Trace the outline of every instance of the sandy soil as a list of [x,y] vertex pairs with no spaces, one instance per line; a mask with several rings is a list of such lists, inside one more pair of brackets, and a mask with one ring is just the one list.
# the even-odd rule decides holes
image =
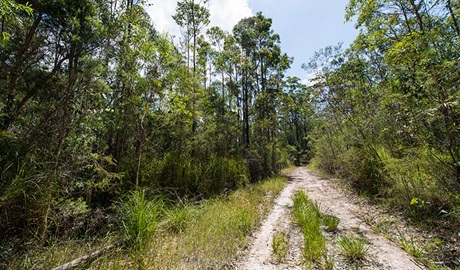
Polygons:
[[[374,232],[366,223],[365,218],[373,215],[365,215],[374,209],[363,204],[348,195],[329,180],[317,176],[311,171],[302,167],[298,167],[289,175],[290,181],[277,199],[271,212],[262,224],[261,228],[254,234],[254,240],[245,257],[237,264],[236,269],[304,269],[301,252],[301,248],[303,240],[298,228],[292,221],[291,209],[292,205],[291,196],[298,190],[304,190],[311,199],[319,205],[322,212],[333,215],[339,218],[340,222],[337,233],[324,233],[328,243],[328,256],[334,259],[334,269],[396,269],[400,270],[427,269],[419,264],[396,244]],[[343,259],[336,243],[340,235],[352,234],[358,234],[367,239],[367,245],[369,249],[369,254],[366,259],[358,265],[351,265]],[[289,244],[286,259],[280,264],[274,258],[271,244],[273,235],[281,231],[286,234]]]

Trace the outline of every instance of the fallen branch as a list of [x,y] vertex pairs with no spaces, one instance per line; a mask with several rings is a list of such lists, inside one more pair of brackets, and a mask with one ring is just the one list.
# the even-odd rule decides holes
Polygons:
[[102,255],[103,253],[108,251],[122,244],[125,241],[121,241],[114,244],[108,246],[102,249],[95,251],[88,255],[83,256],[72,261],[57,267],[52,270],[66,270],[74,268],[86,263],[93,261]]

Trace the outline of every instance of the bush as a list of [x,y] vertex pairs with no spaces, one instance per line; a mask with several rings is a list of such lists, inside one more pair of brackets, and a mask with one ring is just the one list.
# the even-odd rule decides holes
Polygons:
[[248,173],[246,165],[242,160],[228,158],[224,158],[213,155],[206,164],[202,164],[202,170],[197,185],[199,194],[217,194],[225,190],[232,190],[236,188],[245,186],[248,182]]
[[235,158],[220,157],[216,155],[201,159],[192,157],[186,154],[168,153],[163,159],[151,164],[157,168],[148,175],[156,180],[145,182],[151,185],[166,189],[172,189],[175,194],[179,196],[194,196],[198,195],[206,197],[230,190],[245,186],[249,181],[249,171],[245,161],[241,159]]

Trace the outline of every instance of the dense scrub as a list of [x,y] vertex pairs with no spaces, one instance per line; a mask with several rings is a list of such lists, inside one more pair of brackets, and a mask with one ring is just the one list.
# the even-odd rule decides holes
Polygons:
[[51,269],[75,259],[111,245],[123,238],[124,242],[94,258],[80,264],[90,269],[122,269],[131,268],[154,269],[224,268],[231,266],[241,250],[250,240],[248,236],[258,225],[263,217],[271,208],[276,197],[282,190],[286,181],[286,177],[273,177],[230,193],[226,196],[222,196],[210,199],[203,199],[199,203],[188,201],[174,202],[159,194],[152,194],[144,190],[127,194],[123,200],[119,202],[119,217],[122,228],[119,235],[110,234],[96,238],[74,239],[68,239],[51,242],[49,246],[42,247],[38,246],[26,252],[21,256],[17,256],[1,262],[0,266],[9,269]]
[[427,224],[442,223],[449,229],[457,228],[460,223],[460,159],[459,122],[460,116],[458,75],[460,71],[457,61],[460,56],[458,44],[460,36],[457,20],[459,13],[458,5],[450,1],[350,1],[346,15],[348,19],[355,18],[360,34],[348,50],[342,51],[340,47],[329,47],[317,53],[310,63],[304,66],[318,72],[312,88],[317,98],[317,129],[311,136],[314,141],[316,165],[324,171],[348,179],[352,186],[361,192],[373,198],[387,202],[390,206],[404,211],[415,220]]
[[271,28],[272,21],[260,13],[237,24],[231,33],[209,25],[210,14],[205,4],[187,0],[179,1],[174,19],[185,30],[180,42],[171,41],[168,34],[156,31],[145,7],[146,1],[110,1],[98,0],[28,1],[0,0],[1,33],[0,38],[0,191],[0,260],[11,255],[27,252],[27,248],[48,245],[59,239],[75,239],[120,233],[120,200],[143,189],[148,194],[158,194],[170,201],[195,201],[220,195],[273,175],[290,162],[305,159],[305,134],[310,129],[307,116],[312,111],[294,101],[306,98],[306,88],[297,77],[286,79],[284,75],[292,61],[280,48],[280,38]]

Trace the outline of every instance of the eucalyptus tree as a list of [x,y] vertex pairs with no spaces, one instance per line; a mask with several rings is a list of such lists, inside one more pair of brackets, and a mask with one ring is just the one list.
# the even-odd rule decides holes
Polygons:
[[268,119],[269,112],[273,107],[273,100],[278,92],[280,91],[283,74],[290,64],[290,59],[284,54],[282,54],[280,46],[280,37],[271,28],[272,20],[263,16],[261,12],[255,16],[247,18],[240,21],[233,29],[234,36],[242,51],[242,68],[241,72],[244,132],[244,141],[248,146],[250,142],[249,121],[250,116],[249,107],[254,104],[257,108],[257,118],[262,122]]
[[[237,43],[240,47],[241,53],[241,65],[240,72],[241,90],[242,114],[243,125],[242,130],[243,144],[248,148],[252,143],[262,150],[264,173],[268,174],[275,169],[275,159],[277,122],[276,123],[277,116],[276,107],[278,95],[282,90],[282,82],[285,70],[289,68],[291,60],[287,55],[282,53],[280,46],[280,39],[279,35],[275,34],[272,28],[272,20],[265,17],[260,12],[255,16],[243,19],[234,27],[233,34]],[[253,135],[253,141],[251,138],[251,130]]]
[[279,125],[282,132],[283,139],[287,145],[294,147],[294,151],[290,151],[290,154],[296,165],[299,166],[303,162],[309,161],[312,157],[312,152],[310,148],[308,137],[313,128],[314,118],[313,97],[312,89],[303,84],[299,77],[288,77],[286,80],[283,91],[280,95],[279,110]]
[[425,145],[438,149],[440,153],[434,154],[451,172],[455,182],[460,183],[460,167],[456,165],[460,158],[457,122],[459,110],[457,105],[458,95],[458,77],[459,67],[451,61],[459,57],[459,41],[457,17],[459,12],[453,1],[430,1],[401,0],[397,1],[375,1],[371,3],[364,1],[350,1],[347,12],[347,16],[358,16],[358,26],[363,30],[363,34],[356,40],[356,50],[362,55],[368,55],[372,48],[377,48],[386,73],[383,83],[387,84],[398,105],[392,107],[401,113],[399,128],[406,136],[406,142],[412,146]]
[[[208,9],[203,5],[207,4],[208,0],[201,0],[197,3],[193,0],[182,0],[177,3],[176,12],[173,18],[180,27],[185,28],[184,39],[185,37],[185,49],[187,57],[187,62],[190,68],[190,60],[191,60],[194,73],[196,73],[196,55],[198,47],[198,38],[200,34],[203,27],[208,25],[210,21],[210,14]],[[190,50],[192,53],[192,59],[190,59]]]

